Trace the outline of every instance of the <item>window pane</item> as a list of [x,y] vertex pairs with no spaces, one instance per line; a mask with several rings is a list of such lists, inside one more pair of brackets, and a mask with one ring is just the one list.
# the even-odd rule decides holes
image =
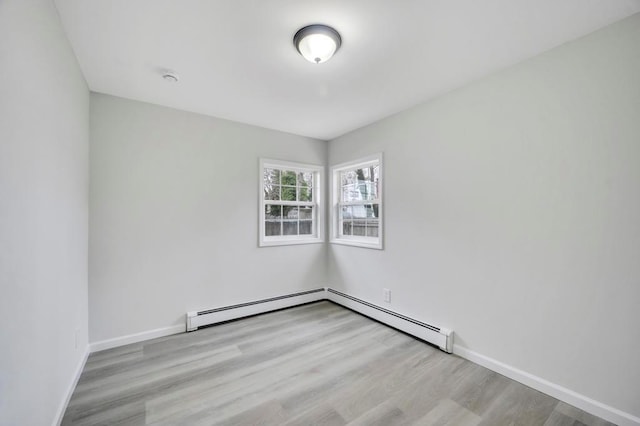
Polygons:
[[373,200],[378,199],[378,166],[370,166],[349,171],[341,172],[341,176],[342,200],[346,202],[352,201]]
[[281,185],[296,186],[297,182],[297,177],[296,172],[292,171],[286,171],[286,170],[281,172]]
[[280,170],[276,169],[265,168],[264,171],[263,178],[265,186],[268,184],[273,185],[279,185],[280,183]]
[[372,206],[371,204],[372,216],[369,217],[379,218],[379,204],[373,204]]
[[265,219],[268,220],[281,220],[281,218],[282,206],[278,205],[266,205],[265,208]]
[[291,201],[296,201],[296,187],[294,186],[282,186],[281,189],[281,198],[282,200]]
[[376,204],[366,204],[364,206],[367,218],[377,218],[378,216],[378,205]]
[[357,187],[354,184],[350,185],[346,185],[342,187],[342,199],[344,202],[348,202],[361,200],[360,195],[356,188]]
[[356,174],[358,178],[358,190],[360,193],[360,200],[373,200],[378,198],[377,189],[377,184],[378,166],[371,166],[356,170]]
[[298,219],[298,207],[296,206],[283,206],[283,217],[285,220],[288,219]]
[[353,235],[356,236],[365,236],[366,234],[366,220],[354,220],[353,223]]
[[306,173],[300,172],[302,173],[298,173],[298,185],[301,187],[309,187],[309,188],[313,186],[313,173],[304,172]]
[[353,169],[349,171],[345,171],[340,173],[341,175],[341,186],[352,184],[356,182],[357,178],[356,173]]
[[[295,218],[287,218],[286,215],[283,221],[283,235],[298,235],[298,221],[297,217]],[[289,217],[294,216],[291,211]]]
[[352,221],[343,221],[342,230],[342,235],[352,235]]
[[309,201],[309,202],[313,201],[312,187],[299,187],[299,196],[298,200],[301,201]]
[[362,201],[366,201],[373,200],[377,199],[377,185],[370,182],[360,181],[359,183],[351,185],[347,185],[342,187],[342,202]]
[[298,221],[296,220],[285,220],[283,223],[283,235],[298,235]]
[[298,235],[298,222],[299,208],[296,206],[283,206],[283,235]]
[[264,196],[265,200],[280,200],[280,186],[278,185],[273,185],[269,184],[268,186],[265,182],[264,189]]
[[280,180],[280,170],[276,169],[269,168],[265,168],[263,174],[263,181],[264,195],[266,200],[279,200],[280,194],[279,184]]
[[[353,245],[382,249],[382,223],[380,219],[382,198],[382,158],[378,155],[372,156],[346,164],[332,167],[331,183],[337,192],[333,201],[338,203],[338,208],[330,211],[332,228],[337,225],[337,229],[332,229],[334,233],[332,241]],[[342,241],[336,241],[343,237]]]
[[312,233],[312,220],[300,220],[299,225],[299,234],[302,235],[311,235]]
[[350,206],[342,206],[341,209],[341,218],[344,219],[349,219],[353,217],[352,212],[352,207]]
[[365,205],[354,205],[356,206],[351,206],[352,212],[352,216],[355,220],[357,218],[359,219],[363,219],[367,217],[367,210]]
[[268,236],[281,235],[281,227],[282,223],[281,218],[282,206],[278,205],[266,205],[265,208],[265,235]]
[[375,184],[370,182],[363,181],[359,181],[357,185],[356,191],[356,195],[358,200],[375,200],[377,197],[377,189]]
[[367,221],[366,236],[371,237],[378,237],[379,224],[379,220],[378,219],[375,219]]
[[260,237],[259,246],[293,244],[313,242],[320,239],[318,221],[318,212],[316,204],[319,200],[314,191],[322,188],[322,171],[320,167],[303,165],[305,164],[281,162],[277,160],[267,160],[261,159],[262,168],[262,205],[264,220],[261,226],[263,233]]
[[311,207],[300,207],[299,210],[299,219],[302,220],[311,220],[313,217],[313,208]]
[[278,220],[277,221],[273,221],[265,220],[265,236],[277,236],[281,235],[281,226],[282,222]]
[[358,180],[361,181],[371,181],[372,179],[372,172],[371,168],[368,167],[360,169],[357,169],[356,173],[358,176]]

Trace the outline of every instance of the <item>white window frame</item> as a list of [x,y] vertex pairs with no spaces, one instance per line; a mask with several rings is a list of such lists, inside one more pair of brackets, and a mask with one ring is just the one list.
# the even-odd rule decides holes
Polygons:
[[[332,166],[331,169],[331,183],[330,187],[331,191],[330,198],[332,201],[330,216],[331,228],[331,234],[330,243],[339,244],[383,250],[383,219],[384,215],[383,190],[383,158],[382,153],[378,153],[370,156]],[[347,171],[368,167],[375,164],[379,166],[378,199],[348,204],[378,204],[378,216],[379,222],[378,237],[356,236],[342,235],[341,207],[345,203],[341,203],[341,173]]]
[[[322,166],[279,160],[266,159],[260,159],[259,166],[259,247],[305,244],[324,243],[324,205],[323,201],[324,179],[324,167]],[[294,201],[287,201],[279,200],[275,201],[265,200],[264,193],[264,170],[270,168],[300,172],[313,173],[312,202]],[[291,235],[265,236],[265,207],[269,204],[299,206],[313,206],[312,227],[312,234],[306,235]]]

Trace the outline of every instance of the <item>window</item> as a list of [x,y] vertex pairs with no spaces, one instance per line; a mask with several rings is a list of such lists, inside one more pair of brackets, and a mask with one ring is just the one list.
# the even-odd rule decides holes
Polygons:
[[332,229],[331,242],[370,248],[382,249],[382,154],[332,167],[332,202],[331,219]]
[[260,164],[260,229],[259,246],[266,246],[314,243],[323,242],[322,212],[321,197],[322,167],[274,160],[261,159]]

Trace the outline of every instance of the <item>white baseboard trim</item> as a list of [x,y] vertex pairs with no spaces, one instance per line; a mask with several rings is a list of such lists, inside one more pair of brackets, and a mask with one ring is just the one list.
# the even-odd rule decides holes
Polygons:
[[259,300],[233,305],[199,311],[192,311],[188,312],[186,317],[187,323],[186,327],[187,331],[193,331],[202,326],[206,326],[250,316],[318,301],[326,299],[326,288],[316,289]]
[[589,413],[621,426],[640,426],[640,418],[612,407],[534,375],[516,368],[458,345],[454,345],[453,349],[453,353],[459,356],[489,369],[569,404]]
[[91,353],[139,342],[180,333],[185,332],[185,324],[179,324],[155,329],[114,338],[91,343],[90,344],[90,351]]
[[82,373],[90,352],[89,344],[85,347],[85,351],[77,366],[71,381],[67,389],[65,397],[61,403],[52,424],[54,426],[60,426],[64,416],[67,407],[69,403],[77,384],[80,377]]

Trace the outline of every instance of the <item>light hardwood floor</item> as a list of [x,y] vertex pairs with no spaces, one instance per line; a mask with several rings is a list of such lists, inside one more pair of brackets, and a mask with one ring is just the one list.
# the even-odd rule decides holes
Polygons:
[[553,426],[576,425],[601,426],[611,424],[491,371],[453,355],[448,355],[425,343],[329,302],[320,302],[223,324],[191,333],[171,336],[91,354],[63,419],[63,425],[380,425],[538,425]]

